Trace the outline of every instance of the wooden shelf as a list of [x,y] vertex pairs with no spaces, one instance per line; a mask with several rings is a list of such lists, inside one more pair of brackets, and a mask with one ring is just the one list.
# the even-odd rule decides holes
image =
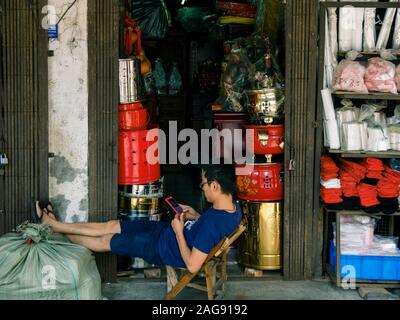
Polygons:
[[345,98],[349,99],[353,99],[374,100],[400,100],[400,94],[396,95],[391,93],[383,93],[377,92],[365,94],[361,94],[357,93],[340,91],[337,91],[332,93],[334,96],[345,99]]
[[398,151],[373,152],[371,151],[349,151],[337,150],[329,149],[328,152],[332,154],[336,154],[344,158],[396,158],[400,158],[400,152]]
[[333,210],[324,208],[327,213],[338,213],[341,215],[351,215],[370,216],[388,216],[386,217],[400,216],[400,212],[397,212],[393,214],[385,214],[381,212],[379,213],[366,213],[365,211],[357,210]]
[[[376,51],[369,52],[365,51],[363,52],[359,52],[360,54],[364,56],[364,58],[366,57],[370,58],[375,56],[380,57],[381,53],[382,52]],[[338,52],[338,56],[340,57],[344,57],[346,56],[347,52]],[[393,55],[398,57],[399,59],[400,57],[400,53],[396,52],[392,52]]]

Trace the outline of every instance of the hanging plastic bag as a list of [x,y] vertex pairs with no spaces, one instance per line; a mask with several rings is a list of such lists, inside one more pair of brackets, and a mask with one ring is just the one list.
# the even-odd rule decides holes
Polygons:
[[207,31],[207,27],[203,20],[206,17],[212,14],[212,10],[208,8],[200,7],[183,7],[177,11],[176,20],[180,22],[184,30],[188,32],[196,32]]
[[163,0],[130,0],[129,2],[130,10],[132,18],[136,21],[140,28],[141,29],[143,38],[164,38],[168,30],[168,15],[165,4],[164,5]]
[[386,92],[390,93],[397,94],[397,89],[395,81],[396,67],[392,62],[385,60],[381,58],[373,58],[369,59],[367,68],[365,74],[365,85],[369,91],[382,92]]
[[387,107],[383,104],[365,103],[367,104],[363,104],[360,108],[360,111],[358,119],[360,122],[365,120],[374,116],[374,114]]
[[0,300],[101,300],[101,281],[94,257],[89,249],[72,243],[62,235],[52,234],[49,226],[25,223],[17,228],[16,233],[10,233],[0,237]]
[[227,61],[226,68],[223,73],[222,80],[222,90],[220,98],[217,100],[217,104],[222,104],[224,111],[237,112],[243,112],[245,109],[244,105],[245,93],[245,89],[251,81],[254,71],[253,66],[242,49],[238,48],[236,44],[229,55],[227,57]]
[[333,91],[345,91],[361,93],[368,93],[368,90],[365,84],[364,79],[366,69],[360,62],[354,61],[359,55],[356,51],[351,51],[346,55],[346,59],[342,60],[337,67],[334,74],[333,85]]
[[148,94],[146,95],[152,95],[156,93],[156,80],[155,80],[153,72],[147,72],[143,77],[143,81],[146,93]]
[[153,73],[157,90],[157,94],[164,95],[168,94],[168,85],[166,73],[164,69],[162,60],[159,58],[157,58],[155,63],[155,67]]
[[[376,8],[365,8],[364,17],[364,23],[363,44],[363,50],[369,52],[375,51],[376,37]],[[366,1],[372,2],[376,2],[379,0],[368,0]]]
[[179,72],[177,62],[173,62],[173,65],[168,77],[169,94],[171,95],[175,95],[179,93],[181,91],[182,87],[182,78]]

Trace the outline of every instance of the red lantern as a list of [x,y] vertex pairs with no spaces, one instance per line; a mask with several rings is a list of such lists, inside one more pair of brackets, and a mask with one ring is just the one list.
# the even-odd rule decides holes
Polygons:
[[269,164],[257,164],[247,165],[249,169],[249,172],[244,172],[246,165],[236,165],[237,179],[237,195],[239,199],[254,201],[281,201],[284,197],[284,187],[283,178],[284,165],[280,163],[273,163]]
[[[257,155],[264,155],[269,154],[273,155],[284,154],[284,125],[256,126],[258,125],[248,125],[244,128],[254,130],[254,153]],[[246,142],[248,144],[252,142],[248,138]]]

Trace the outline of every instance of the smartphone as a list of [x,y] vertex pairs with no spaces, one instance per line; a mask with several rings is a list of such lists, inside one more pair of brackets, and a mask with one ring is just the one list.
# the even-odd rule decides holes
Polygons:
[[169,205],[169,206],[175,213],[179,215],[180,214],[183,212],[183,209],[172,196],[165,198],[166,203]]

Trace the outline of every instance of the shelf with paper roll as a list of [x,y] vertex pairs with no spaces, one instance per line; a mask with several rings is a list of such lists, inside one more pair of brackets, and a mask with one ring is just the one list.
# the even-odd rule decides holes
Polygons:
[[368,151],[348,151],[340,150],[328,149],[327,151],[332,154],[335,154],[341,156],[339,157],[348,158],[400,158],[400,151],[382,151],[378,152]]
[[365,216],[387,216],[389,217],[400,216],[400,211],[398,211],[395,213],[390,215],[380,212],[371,214],[361,210],[337,210],[329,209],[324,206],[323,207],[324,211],[327,213],[334,213],[339,212],[343,215]]
[[339,98],[346,99],[370,100],[400,100],[400,94],[386,93],[378,92],[374,92],[363,94],[351,92],[341,91],[336,91],[331,94]]
[[[381,52],[379,51],[362,51],[358,53],[362,55],[362,56],[369,57],[377,57],[381,56]],[[391,50],[391,54],[398,57],[400,60],[400,51],[394,51],[396,50],[392,51]],[[346,57],[347,52],[338,52],[338,57]]]

